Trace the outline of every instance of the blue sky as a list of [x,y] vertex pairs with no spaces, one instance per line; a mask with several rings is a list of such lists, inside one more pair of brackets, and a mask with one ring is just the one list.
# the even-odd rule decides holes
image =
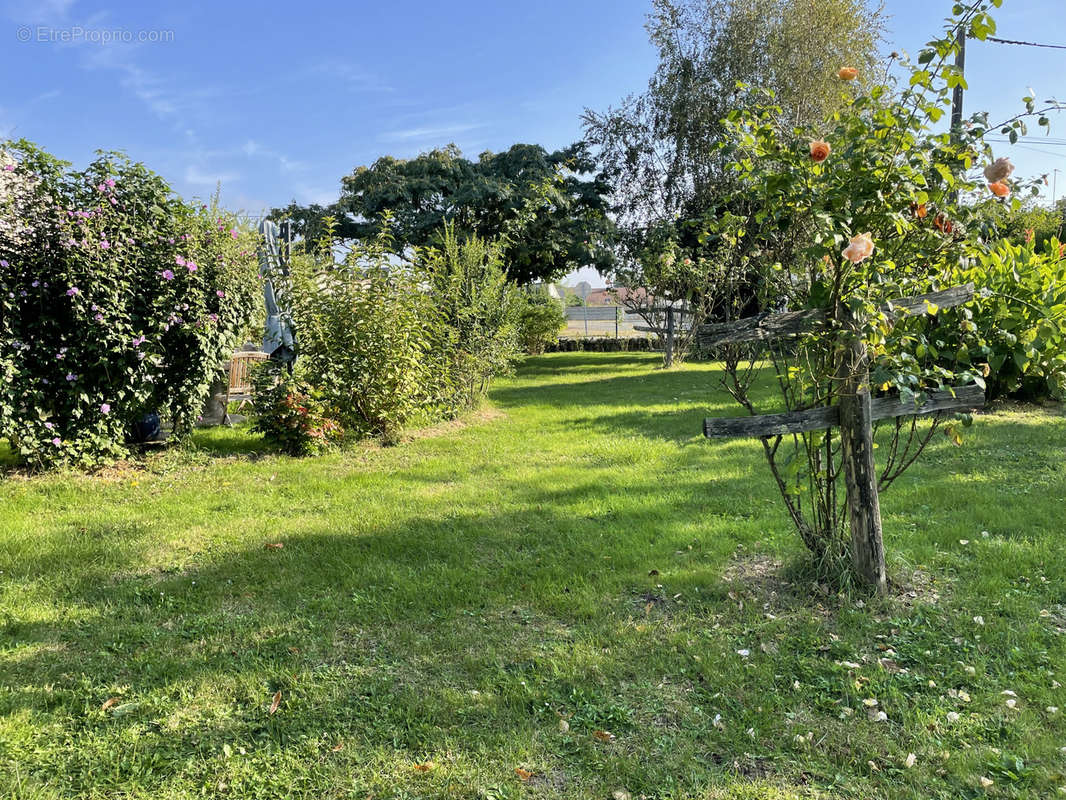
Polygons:
[[[220,180],[225,204],[254,214],[289,201],[327,202],[337,197],[339,177],[385,153],[405,157],[454,140],[469,156],[527,141],[557,149],[581,137],[579,116],[584,106],[600,109],[645,86],[655,62],[642,25],[650,0],[540,0],[536,4],[503,0],[371,0],[277,5],[242,1],[202,3],[98,2],[91,0],[0,0],[0,74],[7,76],[0,98],[0,136],[28,137],[59,156],[82,166],[96,149],[121,149],[165,176],[183,196],[208,196]],[[988,108],[996,118],[1013,114],[1029,85],[1041,96],[1066,95],[1066,52],[971,42],[968,54],[966,111]],[[996,16],[1001,37],[1066,44],[1066,0],[1007,0]],[[941,24],[950,0],[887,0],[891,46],[914,52]],[[1009,153],[1023,175],[1066,169],[1066,147],[1028,141]],[[1052,137],[1066,137],[1066,115],[1055,122]],[[133,42],[115,41],[116,32],[128,32]],[[163,41],[135,41],[143,34]],[[1066,195],[1065,173],[1058,192]]]

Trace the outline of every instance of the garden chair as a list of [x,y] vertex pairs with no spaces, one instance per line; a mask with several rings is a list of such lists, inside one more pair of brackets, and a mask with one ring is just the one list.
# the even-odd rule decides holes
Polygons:
[[264,361],[268,359],[268,353],[256,351],[240,351],[234,353],[229,365],[229,379],[225,402],[224,422],[229,424],[229,403],[233,401],[240,401],[236,411],[240,411],[244,404],[252,399],[253,388],[250,373],[251,366],[255,363]]

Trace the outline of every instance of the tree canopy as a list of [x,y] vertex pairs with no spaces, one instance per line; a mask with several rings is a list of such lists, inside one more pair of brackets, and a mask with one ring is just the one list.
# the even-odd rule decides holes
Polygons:
[[588,265],[607,272],[613,255],[607,242],[612,225],[607,213],[608,184],[591,174],[595,164],[581,143],[550,153],[539,145],[517,144],[502,153],[483,152],[477,161],[466,159],[454,144],[405,160],[386,155],[343,178],[341,197],[333,207],[292,205],[272,211],[272,216],[293,219],[297,232],[314,239],[327,215],[336,218],[336,234],[343,239],[364,239],[380,234],[387,211],[396,254],[402,256],[412,247],[434,246],[447,222],[461,235],[505,239],[504,257],[509,277],[519,283],[556,279],[572,269]]
[[659,63],[644,93],[626,98],[620,106],[601,112],[586,110],[584,120],[587,141],[595,147],[603,178],[611,183],[619,221],[631,244],[630,255],[645,246],[643,233],[655,224],[699,217],[728,198],[730,177],[718,146],[724,131],[722,121],[738,102],[738,82],[773,91],[786,123],[799,126],[821,121],[841,104],[840,82],[835,76],[838,67],[850,66],[867,75],[875,62],[882,32],[882,15],[863,0],[655,0],[646,25],[651,42],[659,52]]

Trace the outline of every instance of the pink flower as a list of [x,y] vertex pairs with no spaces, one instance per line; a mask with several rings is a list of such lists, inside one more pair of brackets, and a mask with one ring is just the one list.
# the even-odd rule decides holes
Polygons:
[[73,297],[81,292],[76,286],[69,288],[66,292],[67,296]]
[[218,290],[217,289],[216,294],[219,298],[224,298],[226,293],[222,290]]
[[101,249],[110,249],[111,245],[110,244],[107,240],[101,240],[100,245]]
[[103,317],[102,313],[97,313],[94,317],[94,319],[98,322],[103,322]]
[[198,268],[197,263],[190,261],[185,264],[190,274],[191,273],[196,272]]
[[849,245],[842,251],[842,255],[852,263],[857,264],[869,257],[874,252],[874,245],[870,233],[865,233],[851,238]]
[[115,179],[109,178],[105,181],[109,188],[114,188],[116,185]]
[[68,382],[72,382],[76,380],[77,376],[76,375],[72,373],[68,373],[65,377],[65,378]]
[[57,447],[61,445],[61,439],[58,437],[56,437],[51,440],[52,445],[57,446]]
[[44,425],[46,429],[51,430],[54,428],[54,424],[50,422],[45,422]]
[[15,170],[15,166],[11,164],[5,164],[4,166],[4,170],[9,172],[13,172]]
[[162,272],[162,278],[167,281],[170,281],[174,279],[174,274],[171,270],[167,269]]
[[238,231],[236,228],[232,228],[230,232],[233,239],[237,239],[239,235]]
[[111,407],[108,403],[104,403],[100,405],[100,410],[102,414],[107,415],[110,413]]
[[9,262],[7,260],[1,259],[0,260],[0,267],[6,268],[9,266]]
[[175,264],[178,266],[185,266],[186,262],[184,258],[179,255],[175,255]]

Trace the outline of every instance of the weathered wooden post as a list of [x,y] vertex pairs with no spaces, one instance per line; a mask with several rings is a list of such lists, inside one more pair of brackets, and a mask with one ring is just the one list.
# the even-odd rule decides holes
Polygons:
[[852,547],[851,557],[854,571],[861,581],[882,594],[887,590],[882,524],[877,486],[878,480],[874,458],[873,425],[868,353],[856,320],[845,311],[846,329],[849,339],[841,354],[840,375],[843,380],[838,400],[840,421],[841,453],[844,471]]
[[[967,386],[931,393],[923,404],[891,396],[871,398],[868,352],[862,337],[860,322],[839,308],[835,316],[844,326],[848,339],[841,349],[836,378],[839,382],[836,405],[820,406],[783,413],[731,418],[704,419],[704,434],[709,438],[743,436],[774,437],[839,427],[852,547],[852,567],[857,578],[878,592],[886,592],[887,582],[872,427],[876,420],[979,407],[984,404],[984,390],[977,386]],[[773,340],[826,328],[831,315],[823,308],[769,315],[765,314],[732,322],[699,326],[697,335],[702,347]],[[890,301],[882,310],[892,319],[960,305],[973,298],[973,283],[921,296]]]

